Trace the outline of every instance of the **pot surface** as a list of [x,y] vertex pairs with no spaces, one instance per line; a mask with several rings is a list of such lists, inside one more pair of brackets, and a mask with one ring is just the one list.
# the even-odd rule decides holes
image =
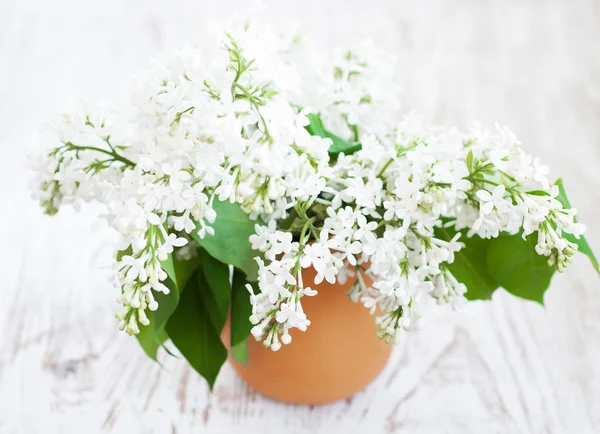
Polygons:
[[[324,404],[350,397],[370,384],[384,368],[391,354],[393,346],[386,344],[376,336],[377,327],[374,322],[375,317],[361,304],[352,302],[344,295],[354,282],[351,278],[343,285],[324,282],[319,285],[309,285],[314,280],[315,272],[313,267],[303,270],[304,282],[318,291],[316,296],[302,298],[303,309],[311,323],[306,332],[295,329],[291,330],[292,342],[275,353],[250,337],[248,341],[248,364],[244,365],[230,358],[230,362],[238,374],[251,386],[262,394],[280,401],[299,404]],[[229,334],[228,326],[224,332]]]

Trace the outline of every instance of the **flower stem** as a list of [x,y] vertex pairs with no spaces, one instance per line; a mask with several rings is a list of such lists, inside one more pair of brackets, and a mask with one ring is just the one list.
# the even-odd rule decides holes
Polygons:
[[73,150],[79,151],[80,150],[90,150],[100,152],[111,156],[114,160],[119,161],[131,167],[135,167],[136,164],[130,160],[124,157],[113,151],[109,151],[101,148],[90,146],[81,146],[75,145],[70,142],[65,143]]
[[377,175],[378,178],[382,178],[381,177],[388,168],[393,162],[396,159],[403,156],[409,151],[415,148],[418,144],[419,143],[414,143],[410,146],[406,147],[401,147],[397,152],[396,156],[389,159],[382,168]]
[[383,174],[392,163],[394,160],[394,158],[390,158],[385,164],[382,168],[377,175],[378,179],[379,177],[380,179]]

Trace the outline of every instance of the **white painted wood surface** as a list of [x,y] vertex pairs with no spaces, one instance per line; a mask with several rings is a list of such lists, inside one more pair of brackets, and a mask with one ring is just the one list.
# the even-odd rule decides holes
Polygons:
[[[565,274],[555,277],[544,308],[497,291],[492,303],[473,303],[459,314],[443,312],[431,319],[425,331],[405,336],[386,370],[371,387],[349,400],[322,407],[289,406],[270,401],[251,391],[226,365],[212,394],[183,361],[165,357],[163,369],[145,358],[134,340],[117,331],[113,317],[115,291],[99,268],[109,263],[113,251],[106,230],[87,209],[84,220],[70,210],[48,219],[29,198],[24,153],[43,146],[35,140],[39,124],[49,120],[81,94],[115,103],[127,97],[133,73],[148,66],[152,56],[202,37],[203,26],[236,11],[242,14],[249,8],[245,1],[46,1],[0,0],[0,271],[0,433],[215,433],[244,432],[497,433],[600,433],[600,279],[582,255]],[[600,5],[595,0],[533,1],[319,1],[285,2],[267,1],[270,18],[296,20],[332,44],[369,37],[397,53],[403,64],[404,106],[418,108],[434,122],[464,126],[474,119],[509,124],[533,154],[544,154],[555,175],[562,175],[583,221],[593,225],[588,239],[600,249],[599,205],[600,115]]]

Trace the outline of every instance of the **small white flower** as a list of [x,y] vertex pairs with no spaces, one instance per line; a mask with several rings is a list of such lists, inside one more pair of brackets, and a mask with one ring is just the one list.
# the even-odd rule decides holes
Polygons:
[[547,189],[549,188],[549,184],[548,180],[546,176],[548,175],[550,171],[549,167],[541,164],[539,158],[535,158],[533,162],[533,179],[541,184],[543,188]]
[[482,203],[481,208],[481,212],[485,215],[489,214],[495,209],[501,212],[508,212],[510,209],[510,205],[504,197],[506,192],[506,189],[504,185],[497,185],[493,190],[491,195],[487,190],[481,190],[477,191],[476,196],[480,199]]
[[270,260],[274,260],[277,256],[283,253],[288,253],[292,250],[293,242],[293,236],[291,233],[287,232],[276,231],[270,238],[270,247],[265,253],[265,257]]
[[[257,290],[250,288],[252,334],[275,352],[291,342],[290,329],[306,330],[310,323],[302,308],[302,297],[318,294],[303,282],[302,270],[312,266],[316,272],[314,283],[349,283],[348,297],[377,314],[378,336],[387,342],[396,340],[400,330],[417,330],[429,302],[446,303],[457,309],[466,303],[466,287],[453,276],[448,267],[461,247],[460,234],[490,238],[506,233],[537,237],[536,252],[546,257],[549,265],[561,271],[570,263],[578,247],[566,234],[579,238],[586,228],[575,221],[576,209],[565,209],[558,199],[559,188],[548,184],[549,169],[523,151],[516,137],[507,127],[484,128],[477,126],[465,134],[454,128],[428,127],[416,113],[399,119],[398,83],[394,59],[370,43],[326,56],[316,64],[303,56],[296,35],[283,38],[251,25],[229,31],[218,45],[184,49],[142,80],[130,111],[119,118],[101,108],[67,116],[59,129],[60,144],[36,161],[36,196],[47,213],[55,214],[62,205],[96,201],[106,205],[106,220],[117,233],[119,249],[128,252],[115,264],[122,308],[117,315],[122,330],[134,335],[151,322],[148,312],[159,308],[154,292],[169,293],[162,264],[172,253],[176,259],[190,259],[199,248],[189,233],[204,239],[224,226],[217,223],[218,201],[229,201],[256,222],[255,233],[248,238],[252,248],[264,254],[264,261],[257,256],[259,268]],[[314,118],[293,104],[313,108],[327,130],[362,149],[330,158],[332,139],[313,136],[306,129]],[[459,233],[451,240],[437,238],[448,224]]]

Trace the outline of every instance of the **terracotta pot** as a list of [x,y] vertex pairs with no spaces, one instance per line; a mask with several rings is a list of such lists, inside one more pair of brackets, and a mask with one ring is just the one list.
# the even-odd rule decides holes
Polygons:
[[[231,363],[236,371],[249,385],[262,394],[280,401],[299,404],[324,404],[350,397],[370,384],[384,368],[392,352],[392,347],[377,338],[374,317],[362,305],[349,301],[345,294],[353,283],[350,278],[346,285],[323,283],[315,287],[319,292],[317,296],[302,298],[303,309],[312,323],[304,333],[296,329],[291,330],[292,344],[284,345],[277,353],[267,349],[260,342],[256,342],[251,336],[248,340],[248,362],[246,366],[230,358]],[[304,282],[313,282],[315,271],[311,267],[303,272]]]

